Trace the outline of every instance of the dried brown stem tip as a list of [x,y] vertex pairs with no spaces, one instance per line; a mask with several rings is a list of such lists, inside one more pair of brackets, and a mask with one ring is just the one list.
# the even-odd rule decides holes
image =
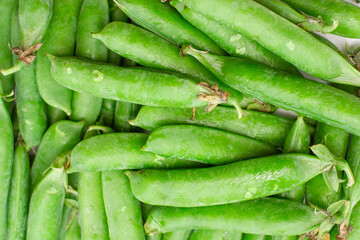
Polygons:
[[36,57],[34,53],[39,49],[41,48],[42,44],[43,43],[39,43],[32,46],[25,50],[20,49],[22,48],[17,47],[11,48],[10,44],[9,43],[9,47],[11,50],[13,52],[11,53],[19,56],[18,60],[20,60],[26,63],[26,64],[30,64],[34,61]]
[[205,109],[205,112],[209,112],[213,110],[216,106],[220,104],[225,103],[228,101],[229,93],[219,89],[218,85],[216,84],[212,86],[205,82],[201,82],[197,85],[199,85],[206,89],[211,94],[205,93],[198,93],[197,98],[201,101],[205,101],[209,103]]

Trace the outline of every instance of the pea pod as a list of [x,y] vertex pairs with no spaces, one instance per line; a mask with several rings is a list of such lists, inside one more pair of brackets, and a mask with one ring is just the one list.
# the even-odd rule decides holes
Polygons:
[[[72,58],[58,58],[51,55],[48,55],[52,63],[51,71],[54,78],[59,82],[72,90],[92,95],[98,97],[146,105],[169,107],[178,107],[185,108],[203,106],[210,102],[208,111],[218,104],[227,102],[227,93],[220,90],[216,87],[211,87],[205,84],[197,84],[193,80],[179,76],[140,68],[124,68],[108,65],[93,63]],[[122,81],[118,81],[119,77]]]
[[245,234],[241,240],[267,240],[266,238],[268,237],[264,235],[248,234]]
[[162,240],[186,240],[190,239],[189,237],[192,231],[193,230],[181,230],[177,231],[166,233],[163,234]]
[[12,169],[11,183],[10,188],[8,200],[7,229],[6,239],[11,240],[20,240],[25,239],[26,233],[26,222],[29,204],[30,194],[30,161],[24,146],[24,142],[19,142],[17,145],[15,150],[14,161]]
[[72,199],[65,199],[65,202],[63,210],[61,226],[58,239],[61,240],[73,240],[72,236],[74,236],[78,235],[79,237],[74,239],[81,239],[80,232],[80,228],[78,222],[78,204],[76,200]]
[[[328,167],[335,165],[340,168],[350,169],[345,161],[341,160],[339,162],[319,159],[310,155],[290,153],[241,161],[225,165],[207,168],[183,170],[153,170],[127,171],[126,174],[130,180],[132,190],[136,198],[143,202],[153,205],[159,205],[183,207],[192,207],[225,204],[249,200],[281,193],[290,190],[303,184],[311,179],[327,170]],[[351,180],[352,175],[348,173]]]
[[247,0],[234,3],[232,0],[218,1],[220,0],[179,0],[192,10],[200,12],[206,16],[230,27],[257,41],[263,46],[273,52],[300,69],[314,76],[332,82],[360,86],[360,72],[354,68],[334,50],[322,43],[310,34],[259,4],[251,0]]
[[81,132],[83,128],[84,124],[83,122],[73,122],[65,120],[56,123],[49,128],[45,134],[41,142],[39,147],[35,158],[31,168],[31,178],[32,188],[34,188],[37,182],[41,179],[44,172],[51,164],[55,160],[56,156],[63,152],[70,150],[80,141],[81,136]]
[[188,239],[189,240],[200,240],[204,239],[213,240],[222,240],[223,238],[223,231],[219,230],[194,230],[191,235]]
[[142,151],[151,152],[164,157],[168,157],[184,159],[201,162],[207,164],[218,165],[225,164],[241,160],[271,155],[276,154],[278,151],[274,146],[243,136],[223,131],[210,128],[187,125],[172,125],[161,127],[152,132],[147,140],[146,144],[142,147]]
[[358,203],[354,208],[351,215],[350,223],[353,228],[352,232],[350,232],[350,234],[347,239],[348,240],[356,240],[358,237],[360,233],[360,206]]
[[150,30],[158,35],[168,39],[173,42],[180,45],[187,44],[191,44],[203,50],[206,50],[218,54],[226,54],[223,50],[207,36],[181,17],[179,13],[169,5],[156,0],[135,0],[137,1],[129,0],[117,0],[115,1],[122,11],[131,18],[134,22],[143,27]]
[[60,155],[54,162],[41,180],[34,189],[31,196],[27,224],[26,239],[31,240],[35,239],[39,240],[46,239],[57,239],[61,224],[61,220],[67,185],[67,176],[65,172],[64,166],[67,161],[67,157],[63,155]]
[[221,106],[218,106],[209,113],[205,113],[202,108],[196,108],[196,116],[192,119],[193,113],[191,109],[167,108],[143,106],[140,110],[136,118],[128,122],[132,125],[140,127],[149,131],[153,131],[160,127],[168,125],[185,125],[185,124],[210,127],[250,137],[277,146],[283,146],[288,132],[293,124],[293,120],[275,115],[253,111],[243,110],[243,117],[240,119],[237,118],[235,109]]
[[50,126],[54,124],[59,121],[67,119],[65,118],[67,117],[65,112],[57,108],[55,108],[49,105],[47,105],[47,113],[48,125]]
[[8,195],[10,186],[11,174],[11,170],[13,163],[14,151],[13,142],[14,144],[12,125],[10,116],[5,105],[4,101],[0,97],[0,180],[2,184],[0,186],[1,197],[0,198],[0,240],[6,240],[7,218],[7,213]]
[[243,234],[240,232],[236,232],[224,231],[223,236],[223,240],[243,240]]
[[194,162],[161,157],[152,153],[144,152],[140,150],[141,146],[145,145],[148,135],[143,133],[112,133],[93,137],[81,142],[72,150],[71,157],[70,167],[67,169],[68,173],[77,172],[108,171],[130,169],[155,168],[192,167],[190,166],[198,167],[202,164]]
[[108,222],[110,239],[117,239],[122,240],[131,239],[145,239],[144,229],[142,223],[141,210],[139,201],[132,194],[129,181],[122,171],[116,171],[112,172],[102,172],[102,184],[104,203]]
[[272,52],[262,46],[254,40],[248,38],[244,35],[218,22],[206,17],[200,13],[196,12],[189,8],[187,8],[183,3],[173,0],[169,3],[176,8],[183,17],[211,38],[228,53],[232,56],[245,58],[286,71],[297,73],[296,68]]
[[[37,85],[41,96],[47,104],[55,108],[57,108],[63,111],[69,116],[71,112],[71,105],[72,91],[62,86],[52,78],[50,71],[50,62],[46,55],[47,53],[54,54],[58,56],[71,56],[74,54],[75,44],[75,36],[78,17],[82,1],[78,0],[73,1],[69,0],[62,1],[54,0],[54,4],[53,15],[50,22],[48,30],[43,40],[43,45],[37,54],[36,67]],[[57,27],[61,25],[61,28]]]
[[323,214],[316,214],[312,208],[303,204],[283,199],[269,198],[264,198],[233,204],[195,208],[157,207],[149,213],[145,226],[146,232],[150,234],[186,229],[198,229],[219,230],[236,231],[257,234],[280,235],[295,235],[305,233],[317,228],[324,218]]
[[319,0],[321,1],[312,0],[304,2],[297,0],[282,0],[292,6],[294,9],[302,11],[315,16],[321,16],[324,20],[329,22],[335,20],[339,22],[339,26],[333,31],[333,34],[351,38],[360,38],[360,16],[359,18],[360,11],[359,7],[345,1],[335,0]]
[[219,76],[220,80],[232,87],[259,99],[283,108],[328,124],[339,128],[354,134],[360,134],[360,120],[355,109],[360,108],[360,99],[350,94],[330,86],[321,83],[285,73],[274,69],[245,60],[213,55],[196,51],[193,49],[189,48],[184,50],[194,56],[206,66]]
[[115,111],[114,128],[116,131],[123,132],[129,132],[134,130],[135,128],[134,126],[130,125],[128,121],[136,116],[141,106],[140,105],[124,102],[117,102],[116,104]]

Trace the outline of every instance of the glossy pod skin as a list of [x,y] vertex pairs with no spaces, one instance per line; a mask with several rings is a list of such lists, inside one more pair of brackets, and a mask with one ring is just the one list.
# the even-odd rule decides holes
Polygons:
[[150,212],[145,225],[145,229],[147,233],[154,234],[160,232],[167,232],[184,229],[198,229],[219,230],[234,231],[257,234],[278,235],[295,235],[305,233],[317,228],[324,218],[321,214],[315,214],[313,208],[303,204],[283,199],[269,198],[264,198],[233,204],[195,208],[156,207]]
[[26,239],[30,240],[57,239],[61,224],[61,220],[67,185],[67,175],[65,172],[64,166],[67,160],[65,156],[61,155],[55,161],[35,188],[31,196],[27,224]]
[[310,34],[259,4],[251,0],[240,1],[224,0],[226,1],[212,0],[211,1],[205,0],[179,0],[191,9],[200,12],[210,18],[226,25],[236,30],[257,41],[263,46],[272,51],[284,59],[300,69],[316,77],[332,82],[360,86],[360,72],[354,68],[334,50],[322,43]]
[[[202,86],[197,84],[194,80],[175,75],[139,68],[123,68],[114,66],[88,62],[73,58],[59,58],[49,55],[52,64],[51,71],[54,78],[64,86],[76,91],[92,95],[98,97],[146,105],[169,107],[189,108],[207,105],[207,102],[197,99],[198,93],[208,93],[209,90]],[[225,98],[221,94],[220,98]],[[225,102],[228,100],[220,99]]]
[[12,122],[4,101],[0,97],[0,179],[1,183],[0,188],[1,195],[0,196],[0,240],[6,240],[7,218],[7,213],[8,195],[10,186],[11,174],[14,156],[14,142],[12,126]]
[[[101,30],[109,21],[110,16],[108,0],[84,0],[82,6],[79,17],[76,35],[76,47],[75,56],[98,62],[107,62],[108,54],[108,50],[104,44],[100,41],[91,37],[91,32],[96,32]],[[74,91],[72,101],[72,112],[69,118],[76,121],[85,120],[85,129],[96,121],[100,113],[102,105],[102,99],[88,94],[81,93]],[[92,106],[90,107],[83,107],[85,106]]]
[[133,118],[136,117],[141,107],[140,105],[120,101],[116,103],[114,115],[114,129],[119,132],[128,132],[133,131],[137,128],[134,126],[130,125],[128,121]]
[[93,137],[80,142],[73,150],[71,154],[71,159],[70,166],[67,170],[68,173],[79,172],[105,171],[131,169],[154,168],[165,168],[188,167],[198,167],[202,164],[194,162],[161,157],[152,153],[140,151],[141,146],[145,145],[148,135],[143,133],[110,133]]
[[[350,134],[345,131],[328,125],[323,123],[318,123],[315,133],[314,140],[314,144],[322,143],[335,155],[339,157],[345,158],[348,150],[349,140]],[[306,184],[306,201],[311,203],[321,208],[325,209],[331,204],[341,199],[341,189],[337,192],[328,188],[325,182],[323,177],[318,176],[313,179]]]
[[72,91],[64,87],[52,78],[50,71],[50,62],[46,55],[47,53],[54,54],[58,56],[71,56],[74,54],[75,44],[75,37],[77,22],[82,0],[59,0],[54,0],[54,6],[53,13],[48,30],[42,42],[44,44],[37,53],[36,64],[36,69],[37,85],[41,96],[48,105],[63,110],[68,116],[71,112],[71,105]]
[[189,240],[200,240],[204,239],[213,240],[223,240],[223,231],[219,230],[194,230],[191,235],[188,239]]
[[132,19],[135,23],[179,45],[187,44],[191,44],[198,47],[200,49],[209,51],[220,55],[226,54],[224,50],[223,50],[207,36],[184,19],[182,17],[179,13],[168,4],[160,1],[154,0],[116,0],[116,2],[122,11]]
[[205,113],[202,108],[196,108],[196,114],[195,118],[191,120],[193,114],[191,109],[168,108],[164,108],[148,106],[143,106],[140,110],[136,118],[130,121],[130,124],[151,131],[163,126],[170,125],[182,125],[186,124],[200,126],[210,127],[246,136],[277,146],[283,146],[289,130],[290,130],[294,122],[290,119],[270,114],[254,111],[243,110],[243,116],[240,120],[236,115],[236,110],[233,108],[218,106],[209,113]]
[[25,239],[26,233],[26,222],[29,204],[30,196],[30,161],[23,142],[17,144],[15,151],[14,160],[12,171],[11,182],[8,200],[7,229],[6,240],[21,240]]
[[241,160],[242,160],[271,155],[278,153],[276,147],[247,137],[211,128],[187,125],[172,125],[161,127],[152,132],[147,140],[146,144],[142,147],[142,151],[151,152],[161,156],[166,157],[185,159],[193,161],[198,161],[206,164],[217,165],[225,164]]
[[357,240],[357,239],[360,234],[360,206],[358,203],[354,208],[352,212],[351,219],[350,218],[350,223],[353,228],[352,232],[350,234],[347,239],[348,240]]
[[171,232],[165,233],[163,235],[162,240],[188,240],[190,235],[192,231],[193,230],[180,230],[178,231]]
[[315,16],[321,16],[324,20],[329,22],[333,19],[339,22],[339,26],[332,33],[338,35],[345,37],[354,38],[360,38],[360,11],[359,7],[345,1],[339,0],[311,0],[306,2],[298,0],[282,0],[292,6],[294,9],[302,11]]
[[360,135],[360,116],[357,116],[358,108],[360,112],[360,99],[348,93],[330,86],[321,83],[285,73],[253,62],[236,58],[217,56],[206,53],[198,52],[190,48],[187,52],[196,57],[201,62],[218,75],[221,81],[238,90],[248,94],[260,100],[265,101],[274,105],[297,113],[339,128],[351,133]]
[[81,137],[81,133],[84,126],[84,122],[75,122],[64,120],[54,124],[48,129],[43,138],[38,149],[37,153],[31,168],[31,177],[32,189],[34,188],[37,182],[41,179],[44,172],[47,169],[60,153],[70,150],[80,141]]
[[142,221],[141,208],[140,203],[133,195],[131,191],[129,180],[122,171],[114,171],[112,172],[102,172],[102,185],[104,202],[107,218],[110,238],[114,240],[125,240],[129,239],[140,240],[145,240],[145,235]]
[[[75,230],[70,228],[77,228],[79,234],[81,234],[80,229],[78,222],[78,204],[77,200],[69,198],[67,198],[66,197],[62,215],[62,220],[60,229],[58,237],[59,240],[73,240],[70,238],[71,232],[69,232]],[[81,236],[78,238],[81,239]]]
[[54,124],[59,121],[64,120],[68,117],[67,116],[66,113],[58,108],[55,108],[49,105],[47,105],[47,114],[48,126],[50,126]]
[[192,207],[225,204],[249,200],[272,195],[284,192],[299,186],[320,174],[331,164],[310,155],[292,153],[252,159],[219,166],[199,169],[179,170],[153,170],[127,171],[126,173],[130,180],[132,190],[136,198],[143,202],[153,205],[184,207]]
[[173,0],[169,3],[176,8],[183,17],[211,38],[229,54],[235,57],[240,57],[248,59],[286,71],[294,73],[298,72],[295,67],[290,64],[272,52],[268,50],[255,41],[248,38],[244,35],[224,25],[188,8],[183,3]]

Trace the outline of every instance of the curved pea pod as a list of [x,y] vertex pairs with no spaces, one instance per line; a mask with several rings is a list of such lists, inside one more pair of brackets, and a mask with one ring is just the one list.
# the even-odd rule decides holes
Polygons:
[[[62,216],[62,220],[58,238],[60,240],[72,240],[73,238],[71,237],[72,233],[78,231],[78,235],[82,233],[80,233],[80,228],[78,222],[78,204],[76,200],[70,198],[66,198],[65,201]],[[80,237],[76,239],[81,239],[81,235]]]
[[300,69],[314,76],[332,82],[360,86],[360,73],[340,55],[335,51],[326,45],[322,43],[313,36],[295,25],[252,0],[239,1],[235,2],[231,0],[220,1],[218,0],[179,0],[192,10],[200,12],[206,16],[236,30],[257,41],[263,46],[273,52]]
[[67,116],[65,112],[60,109],[52,107],[53,106],[47,105],[47,113],[48,125],[50,126],[54,124],[59,121],[64,120],[68,117]]
[[8,200],[7,227],[6,239],[11,240],[18,240],[25,239],[26,226],[26,222],[29,204],[30,194],[30,161],[23,142],[17,144],[15,151],[14,160],[12,171],[11,182]]
[[174,158],[185,159],[193,161],[198,161],[206,164],[219,165],[247,159],[271,155],[278,153],[276,147],[247,137],[215,129],[203,127],[187,125],[172,125],[161,127],[152,132],[147,140],[146,144],[142,147],[142,151],[151,152],[161,156]]
[[254,111],[243,110],[243,115],[240,120],[236,115],[236,110],[233,108],[218,106],[209,113],[205,113],[202,108],[196,108],[196,116],[192,119],[193,113],[191,109],[166,108],[147,106],[143,106],[139,112],[135,119],[129,121],[129,124],[140,127],[149,131],[153,131],[160,127],[168,125],[183,125],[187,124],[192,125],[210,127],[250,137],[277,146],[283,146],[289,130],[290,130],[294,122],[290,119],[275,115]]
[[258,99],[273,104],[277,106],[317,120],[339,128],[354,134],[360,134],[360,114],[358,117],[356,108],[360,110],[360,99],[348,93],[330,86],[321,83],[285,73],[260,64],[237,58],[218,56],[200,52],[190,48],[184,50],[194,56],[206,66],[219,76],[220,80],[234,88]]
[[188,240],[190,235],[192,231],[193,230],[180,230],[178,231],[171,232],[165,233],[163,235],[162,240]]
[[204,239],[213,240],[223,240],[223,231],[219,230],[194,230],[188,239],[189,240],[200,240]]
[[159,205],[183,207],[192,207],[225,204],[249,200],[281,193],[290,190],[303,184],[318,175],[322,173],[335,164],[340,169],[346,169],[349,179],[349,184],[352,184],[352,175],[347,164],[344,160],[327,159],[323,160],[310,155],[302,154],[290,153],[241,161],[225,165],[213,167],[197,169],[179,170],[152,170],[130,171],[125,172],[130,180],[132,190],[136,198],[143,202],[153,205]]
[[228,53],[232,56],[245,58],[286,71],[295,73],[297,72],[296,68],[272,52],[262,46],[254,40],[248,38],[244,35],[224,25],[188,8],[181,2],[172,0],[170,4],[175,7],[184,18],[199,29],[206,34]]
[[58,58],[48,54],[48,56],[52,63],[51,71],[54,78],[64,86],[76,91],[92,95],[98,97],[146,105],[169,107],[191,108],[206,105],[210,103],[208,111],[220,103],[226,103],[228,93],[220,90],[215,86],[211,87],[205,84],[197,84],[194,80],[171,74],[139,68],[123,68],[114,66],[88,62],[73,58]]
[[[70,56],[74,54],[75,44],[75,36],[78,17],[82,1],[80,0],[63,0],[65,1],[54,0],[54,4],[53,15],[50,22],[48,30],[42,42],[44,44],[37,53],[36,67],[37,85],[41,96],[47,104],[55,108],[58,108],[70,115],[71,111],[71,105],[72,91],[64,87],[52,78],[50,71],[50,62],[46,55],[47,53],[54,54],[58,56]],[[60,29],[59,26],[63,26]]]
[[198,47],[200,49],[209,51],[218,54],[226,54],[223,50],[207,36],[184,19],[182,17],[179,13],[168,4],[160,1],[154,0],[115,0],[120,9],[136,23],[141,26],[179,45],[187,44],[191,44]]
[[151,168],[165,168],[188,167],[198,167],[202,165],[198,163],[189,161],[161,157],[152,153],[146,152],[140,150],[141,146],[145,145],[148,135],[143,133],[112,133],[93,137],[92,137],[81,142],[74,148],[71,154],[71,159],[70,166],[67,170],[69,173],[76,172],[109,171],[114,170]]
[[304,2],[297,0],[282,0],[292,6],[294,9],[299,10],[305,12],[314,16],[321,16],[323,20],[330,22],[333,20],[337,21],[340,25],[331,33],[345,37],[354,38],[360,38],[360,9],[359,7],[345,1],[335,0],[322,0],[318,1],[316,0],[312,0]]
[[129,180],[122,171],[115,171],[111,172],[102,172],[102,182],[103,196],[109,230],[110,239],[128,240],[126,239],[145,239],[145,235],[142,220],[140,203],[133,195],[131,191]]
[[360,234],[360,204],[357,204],[354,208],[351,215],[350,223],[353,228],[353,229],[350,233],[350,234],[347,239],[348,240],[357,240],[357,239]]
[[14,145],[12,125],[10,116],[3,100],[0,97],[0,180],[2,184],[0,186],[0,193],[1,191],[0,200],[0,239],[6,239],[7,219],[7,214],[8,196],[10,185],[12,167],[13,163],[14,153]]
[[60,153],[70,150],[80,141],[81,137],[81,132],[84,126],[84,122],[75,122],[64,120],[56,123],[49,128],[45,134],[41,142],[39,147],[35,158],[31,168],[31,178],[32,188],[34,188],[37,182],[41,179],[44,172],[47,169]]
[[329,22],[324,22],[321,16],[318,17],[318,15],[314,16],[307,15],[306,13],[300,13],[284,2],[280,0],[255,0],[259,3],[274,12],[293,23],[307,31],[314,32],[331,33],[338,27],[339,23],[333,19]]
[[185,229],[203,229],[214,230],[235,231],[256,234],[281,235],[295,235],[308,232],[317,228],[324,219],[324,215],[315,213],[313,208],[303,204],[283,199],[269,198],[264,198],[233,204],[194,208],[156,207],[150,212],[145,225],[145,231],[150,234],[162,233]]
[[60,228],[63,209],[65,198],[65,194],[67,186],[67,175],[65,172],[64,166],[68,160],[65,154],[60,154],[34,189],[31,196],[27,224],[26,239],[32,240],[33,239],[39,240],[46,239],[57,239]]
[[223,240],[243,240],[243,234],[240,232],[224,231],[223,236]]
[[[317,126],[314,138],[314,144],[323,143],[332,153],[339,157],[345,158],[347,152],[349,141],[350,134],[345,131],[328,125],[323,123],[318,123]],[[319,207],[323,208],[327,208],[331,204],[341,199],[341,188],[337,191],[329,188],[328,187],[323,177],[318,176],[306,184],[306,201]],[[357,170],[352,168],[354,172]]]
[[131,125],[130,125],[128,121],[136,116],[141,106],[136,104],[132,104],[132,103],[118,101],[116,104],[114,116],[114,128],[116,131],[123,132],[128,132],[132,131],[136,129],[137,128]]

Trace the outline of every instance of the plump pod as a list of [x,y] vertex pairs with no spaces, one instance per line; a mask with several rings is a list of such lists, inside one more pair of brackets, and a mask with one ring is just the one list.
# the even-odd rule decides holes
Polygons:
[[147,29],[179,45],[187,44],[191,44],[198,47],[200,49],[209,51],[218,54],[225,54],[225,52],[218,46],[211,39],[188,22],[174,9],[166,3],[156,0],[117,0],[115,1],[123,12],[131,18],[134,22]]
[[194,56],[206,66],[219,76],[222,81],[235,89],[277,106],[317,120],[339,128],[354,134],[360,135],[360,99],[348,93],[330,86],[321,83],[285,73],[260,64],[237,58],[218,56],[201,52],[188,48],[187,52]]
[[282,0],[292,6],[294,9],[302,11],[315,16],[320,16],[326,21],[330,22],[333,20],[339,21],[339,25],[333,32],[333,34],[351,38],[360,38],[360,8],[352,4],[342,0],[310,0],[306,1],[296,0]]
[[137,115],[139,111],[141,106],[140,105],[131,103],[118,101],[116,104],[115,108],[114,117],[114,129],[119,132],[128,132],[133,131],[137,128],[136,127],[129,124],[129,120],[133,118]]
[[236,115],[236,110],[233,108],[218,106],[209,113],[205,113],[202,108],[196,108],[196,115],[194,119],[192,119],[193,113],[191,109],[165,108],[147,106],[143,106],[134,120],[129,121],[131,125],[140,127],[149,131],[153,131],[160,127],[168,125],[184,125],[184,124],[210,127],[246,136],[277,146],[283,146],[283,145],[288,133],[294,122],[290,119],[270,114],[254,111],[243,110],[243,116],[240,120]]
[[357,240],[359,235],[360,235],[360,204],[357,204],[354,208],[352,212],[351,219],[350,218],[350,223],[353,228],[352,232],[350,234],[347,239],[348,240]]
[[0,182],[3,184],[0,184],[0,193],[1,191],[0,200],[0,240],[6,240],[7,218],[7,208],[8,196],[10,185],[11,174],[14,155],[14,143],[12,125],[10,116],[5,105],[4,101],[0,97]]
[[[99,97],[128,102],[155,106],[188,108],[208,105],[207,101],[213,101],[213,98],[207,100],[210,94],[210,89],[206,88],[202,85],[198,85],[194,80],[179,76],[141,68],[124,68],[85,61],[73,58],[58,58],[51,55],[48,55],[52,63],[51,72],[54,78],[64,86],[76,91]],[[226,93],[219,93],[214,89],[215,98],[220,98],[214,102],[227,102]],[[199,93],[205,98],[198,99]]]
[[[59,240],[75,240],[76,238],[75,239],[70,237],[72,233],[71,232],[71,231],[76,232],[78,229],[78,233],[81,234],[80,232],[80,228],[78,222],[78,201],[71,198],[66,198],[65,201],[62,215],[62,219],[61,226],[58,237]],[[81,240],[81,235],[80,237],[76,239]]]
[[105,171],[131,169],[154,168],[190,167],[191,165],[196,166],[200,166],[201,164],[189,161],[183,160],[172,159],[161,157],[152,153],[146,152],[140,150],[141,146],[145,145],[148,135],[143,133],[110,133],[89,138],[79,143],[73,150],[71,154],[71,162],[67,172],[101,171]]
[[194,230],[191,235],[188,239],[189,240],[200,240],[204,239],[213,240],[223,240],[223,231],[221,230]]
[[10,190],[8,200],[7,227],[7,231],[6,240],[24,240],[26,235],[26,223],[28,211],[30,195],[30,160],[25,148],[24,143],[20,142],[16,146],[14,158],[14,163],[12,168],[12,172]]
[[323,219],[323,214],[316,214],[313,208],[303,204],[283,199],[269,198],[263,198],[239,203],[207,207],[191,208],[156,207],[150,212],[145,225],[145,229],[147,233],[154,234],[160,232],[167,232],[184,229],[197,229],[220,230],[235,231],[247,233],[275,235],[293,235],[305,233],[317,228]]
[[215,129],[203,127],[187,125],[171,125],[169,126],[160,127],[151,133],[146,143],[142,148],[143,151],[151,152],[164,157],[168,157],[184,159],[215,165],[220,165],[246,159],[271,155],[275,154],[279,151],[274,146],[243,136]]
[[50,126],[59,121],[64,120],[68,117],[67,116],[65,112],[58,108],[55,108],[49,105],[47,105],[47,113],[48,125]]
[[[181,230],[172,232],[164,233],[162,239],[163,240],[188,240],[188,238],[190,235],[192,231],[193,230]],[[160,235],[159,233],[158,235]]]
[[42,42],[44,44],[37,53],[36,64],[36,69],[37,85],[41,96],[47,104],[53,107],[58,108],[65,112],[69,115],[71,112],[71,105],[72,91],[64,87],[52,78],[50,71],[50,62],[46,55],[47,53],[54,54],[58,56],[71,56],[74,54],[75,42],[75,37],[77,22],[82,0],[54,0],[54,4],[53,15],[50,22],[48,30]]
[[324,79],[333,82],[346,84],[360,86],[360,72],[354,68],[334,50],[322,43],[310,34],[259,4],[251,0],[234,1],[232,0],[179,0],[191,9],[200,12],[210,18],[226,25],[236,30],[257,41],[263,46],[270,50],[300,69],[316,77]]
[[284,154],[241,161],[225,165],[200,169],[178,170],[151,170],[131,171],[125,172],[130,180],[133,193],[140,201],[153,205],[159,205],[183,207],[192,207],[225,204],[249,200],[272,195],[287,191],[296,187],[304,183],[323,172],[327,166],[332,166],[328,162],[309,155],[301,154]]

